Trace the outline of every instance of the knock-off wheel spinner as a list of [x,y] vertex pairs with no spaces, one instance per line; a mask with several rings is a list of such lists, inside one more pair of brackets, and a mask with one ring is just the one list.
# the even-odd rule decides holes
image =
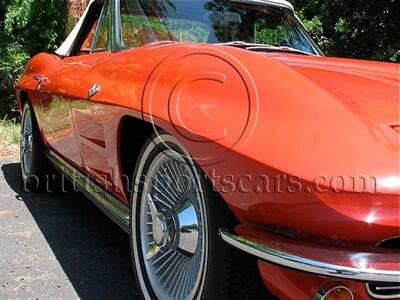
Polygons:
[[147,194],[147,201],[150,209],[152,222],[152,232],[153,242],[150,246],[145,258],[147,261],[154,257],[163,247],[170,247],[174,244],[174,240],[178,239],[177,243],[177,249],[188,256],[195,254],[199,240],[199,223],[196,211],[192,203],[188,200],[175,207],[172,212],[164,211],[160,213],[157,209],[150,194]]

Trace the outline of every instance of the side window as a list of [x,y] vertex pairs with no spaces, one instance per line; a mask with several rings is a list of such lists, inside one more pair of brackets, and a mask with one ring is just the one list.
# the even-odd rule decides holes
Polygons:
[[98,24],[92,46],[92,52],[104,51],[108,49],[109,43],[109,34],[110,16],[109,9],[107,4],[104,5]]
[[307,40],[301,32],[296,24],[293,24],[289,18],[280,16],[274,16],[272,15],[268,18],[264,18],[256,20],[255,27],[255,42],[260,43],[267,44],[275,46],[285,46],[290,47],[311,53],[315,52]]
[[98,22],[97,20],[92,26],[92,27],[89,32],[80,49],[80,52],[81,54],[90,53],[91,51],[94,38]]
[[83,26],[86,34],[79,49],[78,54],[87,54],[96,51],[103,51],[108,49],[109,41],[109,22],[110,20],[107,1],[99,1],[93,3],[87,16]]
[[[120,6],[121,16],[121,20],[122,40],[125,47],[130,48],[135,48],[150,42],[155,41],[154,35],[148,25],[149,21],[145,14],[141,4],[135,0],[121,0]],[[153,36],[153,40],[149,37]]]
[[207,42],[209,36],[210,30],[204,22],[194,20],[182,17],[173,3],[167,0],[162,1],[128,0],[121,0],[120,4],[121,30],[122,41],[125,48],[135,48],[150,43],[160,41],[197,42]]

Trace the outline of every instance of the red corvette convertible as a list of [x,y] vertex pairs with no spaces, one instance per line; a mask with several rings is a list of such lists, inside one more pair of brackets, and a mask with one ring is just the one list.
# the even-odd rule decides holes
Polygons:
[[295,15],[291,4],[284,0],[92,0],[77,25],[55,53],[38,55],[31,59],[17,87],[17,96],[22,113],[21,164],[23,182],[29,191],[45,190],[54,175],[60,172],[84,192],[103,211],[130,234],[133,264],[141,297],[148,299],[242,299],[259,297],[269,299],[397,299],[400,295],[400,207],[400,119],[399,115],[400,77],[398,64],[383,63],[324,57]]

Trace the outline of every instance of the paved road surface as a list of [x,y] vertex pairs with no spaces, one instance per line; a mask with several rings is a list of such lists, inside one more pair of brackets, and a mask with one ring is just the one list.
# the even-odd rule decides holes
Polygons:
[[34,194],[22,192],[19,176],[19,164],[14,160],[0,160],[0,299],[137,299],[131,263],[128,236],[96,208],[92,203],[79,193],[59,194]]

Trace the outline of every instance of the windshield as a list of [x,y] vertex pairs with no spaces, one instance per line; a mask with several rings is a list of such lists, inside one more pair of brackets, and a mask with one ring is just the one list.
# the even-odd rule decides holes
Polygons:
[[131,48],[154,42],[167,41],[207,43],[226,43],[234,41],[240,41],[248,43],[263,44],[280,47],[280,46],[292,48],[313,54],[320,54],[300,23],[288,9],[277,7],[241,3],[227,0],[154,0],[150,1],[142,0],[121,0],[121,20],[122,40],[124,48]]

